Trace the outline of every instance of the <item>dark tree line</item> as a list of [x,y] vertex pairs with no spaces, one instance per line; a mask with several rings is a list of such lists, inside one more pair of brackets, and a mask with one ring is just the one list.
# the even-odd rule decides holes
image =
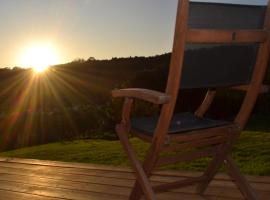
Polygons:
[[[114,124],[119,119],[122,100],[111,98],[110,91],[115,88],[134,87],[139,87],[153,89],[161,91],[165,90],[170,59],[170,53],[157,56],[147,57],[114,58],[109,60],[96,60],[93,58],[86,60],[76,60],[70,63],[54,66],[49,69],[45,74],[38,76],[34,76],[31,70],[18,68],[10,69],[0,69],[0,145],[1,149],[9,149],[32,145],[64,140],[79,138],[101,138],[112,139],[116,138],[114,131]],[[239,108],[240,103],[243,97],[242,93],[221,90],[208,115],[230,118]],[[214,53],[224,54],[224,48],[220,47],[200,49],[192,49],[187,52],[185,62],[185,66],[190,66],[202,63],[206,63],[211,59],[214,66],[222,61],[216,56],[210,58],[205,55]],[[175,111],[193,111],[198,106],[206,91],[201,89],[190,89],[180,91],[179,103]],[[136,102],[135,107],[135,115],[148,115],[159,112],[158,108],[142,102]],[[260,97],[254,112],[259,113],[270,113],[270,94],[265,94]],[[268,72],[266,78],[266,83],[270,85],[270,73]],[[243,56],[248,56],[246,52]]]

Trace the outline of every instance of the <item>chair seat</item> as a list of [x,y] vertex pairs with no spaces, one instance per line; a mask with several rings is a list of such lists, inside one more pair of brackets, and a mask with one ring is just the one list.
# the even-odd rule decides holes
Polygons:
[[[175,114],[172,119],[169,129],[169,134],[175,134],[180,133],[197,130],[215,127],[222,126],[230,124],[230,122],[219,120],[214,120],[206,118],[199,118],[190,113],[178,113],[180,114]],[[159,117],[143,117],[141,118],[135,118],[131,119],[132,130],[133,129],[147,135],[152,136],[155,130],[157,124],[158,118]]]

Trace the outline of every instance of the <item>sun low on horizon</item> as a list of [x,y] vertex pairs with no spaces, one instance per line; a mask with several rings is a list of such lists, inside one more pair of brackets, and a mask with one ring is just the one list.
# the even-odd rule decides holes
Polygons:
[[31,68],[34,72],[39,74],[45,72],[50,66],[61,63],[60,62],[61,58],[60,58],[58,49],[53,44],[47,43],[31,43],[33,44],[29,44],[22,49],[20,56],[19,63],[20,67],[27,68]]

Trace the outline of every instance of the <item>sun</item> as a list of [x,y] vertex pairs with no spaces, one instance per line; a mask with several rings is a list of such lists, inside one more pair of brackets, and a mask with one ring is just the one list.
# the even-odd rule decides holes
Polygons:
[[58,64],[59,62],[59,58],[58,53],[56,49],[53,45],[49,44],[44,44],[41,43],[37,44],[32,44],[25,47],[21,55],[20,64],[22,67],[27,68],[32,68],[35,73],[41,73],[45,71],[52,65]]

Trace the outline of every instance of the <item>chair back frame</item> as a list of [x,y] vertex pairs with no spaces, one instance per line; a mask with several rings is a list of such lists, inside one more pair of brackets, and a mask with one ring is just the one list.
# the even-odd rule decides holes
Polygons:
[[[180,187],[194,184],[198,184],[197,189],[198,194],[203,194],[210,182],[218,171],[222,164],[225,164],[231,176],[246,199],[251,200],[258,200],[257,196],[245,178],[237,168],[229,154],[231,150],[233,142],[238,138],[248,119],[254,106],[259,93],[266,91],[267,87],[262,85],[267,66],[270,49],[270,0],[268,2],[264,25],[263,29],[255,30],[241,30],[189,29],[188,23],[190,0],[179,0],[178,5],[175,31],[173,47],[167,84],[165,94],[155,91],[149,91],[145,89],[134,89],[120,90],[113,92],[113,97],[126,97],[123,107],[122,119],[121,123],[116,126],[116,131],[123,146],[130,160],[136,176],[136,181],[130,195],[130,200],[139,200],[144,193],[146,200],[156,200],[155,192],[162,192]],[[250,83],[247,85],[241,85],[228,88],[247,92],[244,99],[239,112],[234,120],[231,124],[207,129],[193,131],[182,134],[168,134],[169,127],[173,116],[179,92],[183,68],[185,49],[186,43],[258,43],[259,47],[257,59],[254,68]],[[152,187],[149,178],[155,167],[178,162],[195,160],[203,157],[213,157],[213,159],[202,176],[160,185]],[[161,111],[153,137],[144,136],[132,129],[130,119],[131,109],[134,97],[158,104],[162,104]],[[151,142],[151,146],[142,165],[129,140],[127,133],[132,133],[144,140]],[[210,88],[207,93],[204,100],[194,114],[198,117],[203,117],[210,106],[217,92],[217,88]],[[169,153],[182,151],[182,155],[162,155],[163,152]]]
[[[167,134],[169,126],[175,107],[180,87],[185,51],[185,44],[188,43],[252,43],[259,43],[259,49],[250,84],[249,85],[234,87],[232,87],[247,91],[245,97],[241,106],[241,108],[234,121],[239,127],[242,130],[245,126],[255,104],[258,96],[262,90],[264,77],[267,67],[270,50],[270,39],[269,35],[270,27],[270,2],[268,2],[263,29],[253,30],[226,30],[204,29],[189,29],[187,23],[188,21],[190,0],[179,0],[177,12],[174,40],[169,72],[166,90],[166,94],[170,95],[172,100],[167,104],[163,105],[157,127],[154,136],[154,140],[157,145],[163,144]],[[210,106],[216,93],[212,88],[208,92],[204,101],[201,106],[196,112],[198,117],[202,117]]]

